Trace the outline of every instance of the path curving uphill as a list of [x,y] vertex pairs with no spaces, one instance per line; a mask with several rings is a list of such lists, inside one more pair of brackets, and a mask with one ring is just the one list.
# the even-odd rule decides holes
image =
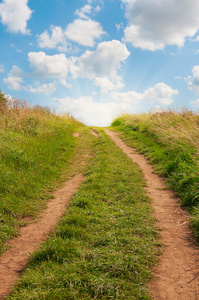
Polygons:
[[199,300],[199,266],[198,268],[199,249],[194,245],[189,227],[189,216],[181,207],[179,200],[176,199],[171,191],[167,190],[164,180],[154,173],[154,169],[152,167],[147,161],[143,155],[139,154],[136,150],[128,146],[119,138],[117,133],[108,130],[104,130],[120,149],[121,148],[126,155],[139,165],[143,173],[146,184],[147,195],[151,198],[154,211],[154,215],[157,220],[157,226],[161,228],[160,234],[163,244],[163,253],[160,258],[159,264],[155,267],[154,271],[155,279],[149,283],[148,287],[152,294],[155,300]]

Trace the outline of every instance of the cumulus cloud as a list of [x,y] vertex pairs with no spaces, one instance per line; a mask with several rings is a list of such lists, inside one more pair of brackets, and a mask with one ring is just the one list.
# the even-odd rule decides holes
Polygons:
[[6,26],[11,33],[17,33],[19,32],[23,34],[29,34],[30,32],[27,28],[27,22],[30,18],[32,13],[31,9],[28,6],[28,0],[3,0],[0,4],[0,15],[1,23]]
[[112,41],[99,43],[96,51],[86,51],[82,56],[78,58],[72,57],[70,61],[70,71],[74,78],[81,77],[86,77],[90,79],[94,79],[96,77],[110,77],[113,81],[118,81],[118,75],[117,73],[121,66],[121,62],[125,61],[129,57],[130,53],[124,44],[118,41],[114,40]]
[[51,36],[47,30],[46,30],[40,35],[39,35],[37,40],[38,42],[38,46],[41,48],[47,48],[51,49],[56,48],[60,51],[66,52],[68,50],[67,43],[64,31],[60,26],[57,26],[51,25],[50,29],[51,33]]
[[26,87],[24,87],[24,89],[32,93],[36,93],[41,94],[49,95],[53,94],[56,90],[56,87],[54,83],[50,83],[46,84],[47,83],[40,85],[39,81],[38,83],[37,81],[34,86],[30,85]]
[[90,15],[92,11],[93,7],[90,5],[88,4],[86,5],[80,9],[76,10],[75,13],[79,18],[85,19],[89,18],[88,15]]
[[191,105],[196,108],[199,108],[199,99],[198,99],[194,101],[191,101]]
[[4,78],[4,82],[8,87],[9,89],[16,90],[21,90],[23,88],[21,84],[23,83],[23,79],[22,78],[24,74],[24,73],[21,69],[16,66],[13,66],[13,67],[9,73],[7,78]]
[[24,90],[33,93],[39,93],[49,95],[54,93],[56,89],[55,83],[48,83],[40,84],[37,80],[34,84],[34,86],[30,85],[27,85],[27,87],[24,83],[24,78],[27,77],[31,77],[31,76],[22,71],[19,67],[15,66],[14,65],[9,73],[7,78],[4,78],[4,82],[8,87],[9,89],[14,90]]
[[37,78],[64,78],[67,76],[68,72],[68,60],[66,57],[63,53],[54,55],[52,56],[47,55],[43,52],[42,51],[38,52],[31,52],[28,54],[30,65],[30,66],[34,71],[33,75]]
[[111,93],[111,97],[117,101],[120,102],[131,104],[138,104],[138,102],[142,100],[143,95],[140,93],[138,93],[134,91],[129,91],[127,92],[123,92],[121,93],[117,92],[113,92]]
[[126,16],[129,22],[128,26],[125,30],[125,41],[131,42],[134,47],[139,47],[143,49],[147,49],[152,51],[162,49],[167,45],[177,45],[178,47],[182,47],[187,37],[193,37],[199,29],[199,0],[181,0],[179,5],[179,0],[174,0],[170,1],[166,0],[158,0],[160,1],[152,0],[122,0],[126,8]]
[[122,102],[130,104],[137,104],[141,101],[149,102],[154,103],[159,103],[163,105],[169,105],[173,103],[173,96],[177,95],[178,94],[178,90],[173,89],[169,86],[163,83],[157,83],[154,87],[150,88],[143,93],[138,93],[134,91],[130,91],[125,93],[112,92],[111,94],[112,98],[113,98],[119,102]]
[[96,39],[99,39],[104,33],[102,27],[99,23],[90,19],[84,20],[80,19],[76,19],[65,28],[65,30],[58,26],[51,25],[50,30],[50,34],[46,29],[42,34],[37,36],[38,46],[42,48],[47,48],[51,49],[56,48],[61,52],[68,52],[71,48],[71,41],[83,46],[94,47]]
[[[9,87],[9,88],[18,90],[22,88],[23,78],[33,78],[37,80],[52,79],[58,79],[60,84],[70,89],[73,86],[66,80],[81,78],[87,78],[94,81],[95,85],[100,87],[103,93],[107,93],[111,90],[116,90],[124,87],[124,82],[123,84],[122,79],[118,74],[122,63],[126,60],[130,54],[125,45],[118,41],[112,41],[100,43],[95,51],[87,51],[79,57],[73,57],[67,58],[64,53],[56,54],[51,56],[42,51],[36,52],[29,52],[28,58],[32,72],[26,73],[21,70],[15,65],[8,75],[8,77],[3,80]],[[47,90],[48,84],[47,86],[33,87],[29,86],[29,91],[34,92],[32,93],[40,91],[43,93]],[[48,93],[52,93],[53,89],[53,85],[51,85]]]
[[85,6],[80,9],[77,9],[75,12],[75,13],[79,18],[84,19],[88,19],[90,14],[99,12],[101,9],[102,8],[98,5],[95,7],[91,6],[90,4],[86,4]]
[[61,110],[67,112],[69,112],[77,118],[79,119],[81,118],[83,122],[87,123],[87,125],[98,126],[106,126],[110,125],[114,117],[120,113],[129,111],[130,110],[130,106],[128,104],[124,103],[114,103],[116,102],[102,103],[96,102],[91,96],[87,96],[76,99],[70,97],[62,98],[53,98],[59,102]]
[[93,20],[89,19],[87,20],[77,19],[72,23],[71,23],[66,27],[65,34],[68,39],[79,44],[83,46],[87,46],[92,47],[95,45],[95,40],[100,38],[105,32],[103,32],[102,26],[97,22]]
[[198,94],[199,94],[199,65],[195,66],[194,66],[192,70],[193,76],[191,76],[193,77],[189,76],[187,82],[188,80],[188,85],[190,89],[194,91]]
[[120,89],[124,87],[124,83],[120,80],[119,80],[115,83],[110,80],[109,78],[105,77],[96,77],[94,83],[97,86],[101,88],[102,93],[107,94],[111,90],[115,90]]

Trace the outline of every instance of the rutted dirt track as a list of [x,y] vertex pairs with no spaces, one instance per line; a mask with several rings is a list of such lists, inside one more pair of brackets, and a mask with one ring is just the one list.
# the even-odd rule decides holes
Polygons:
[[199,300],[199,249],[194,245],[189,227],[189,217],[186,212],[182,209],[178,200],[176,199],[171,191],[167,190],[163,179],[156,175],[152,167],[143,156],[137,153],[136,150],[125,145],[123,141],[119,138],[117,133],[106,130],[106,132],[112,139],[118,147],[122,149],[124,153],[140,166],[143,172],[147,187],[146,186],[147,195],[151,198],[154,209],[154,215],[157,220],[157,226],[162,229],[160,232],[163,244],[163,253],[160,258],[160,261],[154,270],[156,277],[156,279],[147,286],[152,293],[155,300]]
[[80,174],[75,176],[70,180],[66,182],[62,188],[53,193],[54,199],[48,203],[47,208],[40,217],[39,221],[28,225],[20,230],[20,236],[14,239],[9,243],[11,248],[2,255],[0,261],[0,299],[2,299],[11,292],[12,287],[15,283],[24,269],[28,261],[29,255],[38,249],[39,245],[47,236],[52,230],[55,226],[59,218],[63,215],[70,200],[70,199],[79,186],[80,186],[84,179],[83,175]]
[[[110,136],[117,146],[121,148],[126,155],[139,165],[143,172],[147,187],[146,188],[147,194],[152,200],[152,204],[154,208],[154,215],[157,220],[157,226],[162,229],[160,232],[163,244],[163,253],[160,259],[160,263],[154,268],[154,273],[157,278],[147,286],[152,293],[155,300],[199,300],[199,291],[198,287],[199,279],[199,250],[194,244],[189,227],[189,216],[181,207],[179,201],[176,199],[171,191],[167,190],[163,179],[156,175],[152,167],[143,156],[137,153],[136,150],[125,145],[123,141],[119,138],[117,133],[106,130],[106,133]],[[71,180],[66,182],[62,188],[54,192],[54,199],[48,203],[47,209],[41,215],[38,221],[30,224],[20,230],[20,236],[10,242],[11,248],[2,255],[0,261],[0,299],[2,299],[11,292],[13,286],[26,266],[30,254],[37,250],[40,244],[55,226],[59,218],[63,215],[72,196],[84,180],[83,174],[75,175]],[[93,131],[90,132],[97,137],[99,136]]]

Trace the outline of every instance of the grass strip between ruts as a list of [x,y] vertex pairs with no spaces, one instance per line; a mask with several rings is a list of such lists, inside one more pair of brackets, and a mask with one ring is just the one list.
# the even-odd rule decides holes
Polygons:
[[99,139],[95,139],[95,144],[93,148],[93,155],[90,166],[87,171],[85,180],[81,187],[71,201],[67,211],[52,234],[34,255],[30,258],[30,262],[18,285],[8,299],[68,299],[121,299],[151,299],[146,287],[146,283],[151,277],[150,267],[156,262],[159,251],[159,241],[157,231],[154,227],[154,221],[151,215],[152,210],[150,205],[150,201],[145,194],[143,177],[138,167],[125,156],[101,130]]

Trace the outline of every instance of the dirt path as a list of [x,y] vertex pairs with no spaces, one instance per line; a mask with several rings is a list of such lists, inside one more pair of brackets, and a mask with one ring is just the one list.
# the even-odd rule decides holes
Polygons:
[[92,129],[91,128],[90,133],[96,137],[97,138],[99,138],[99,136],[97,132]]
[[154,208],[154,215],[157,220],[157,226],[162,229],[160,232],[163,244],[163,254],[161,255],[159,264],[155,267],[154,274],[158,277],[147,286],[152,293],[155,300],[199,300],[199,249],[194,245],[189,227],[189,217],[186,212],[182,209],[178,200],[176,199],[171,191],[167,190],[163,179],[156,175],[152,167],[143,156],[137,153],[136,150],[125,145],[123,141],[119,138],[117,133],[106,130],[106,133],[110,136],[117,146],[121,148],[125,154],[138,164],[143,172],[147,187],[146,188],[147,194],[152,200],[152,204]]
[[55,198],[48,203],[47,208],[41,215],[38,222],[35,222],[28,225],[20,230],[20,234],[17,238],[13,239],[10,243],[11,248],[2,255],[0,261],[0,299],[4,299],[4,297],[10,293],[14,284],[15,284],[21,273],[24,269],[28,261],[29,255],[38,249],[40,243],[45,240],[45,239],[55,226],[58,220],[64,213],[68,204],[70,199],[77,189],[80,186],[84,179],[83,175],[80,174],[75,176],[70,180],[66,182],[62,188],[53,193]]

